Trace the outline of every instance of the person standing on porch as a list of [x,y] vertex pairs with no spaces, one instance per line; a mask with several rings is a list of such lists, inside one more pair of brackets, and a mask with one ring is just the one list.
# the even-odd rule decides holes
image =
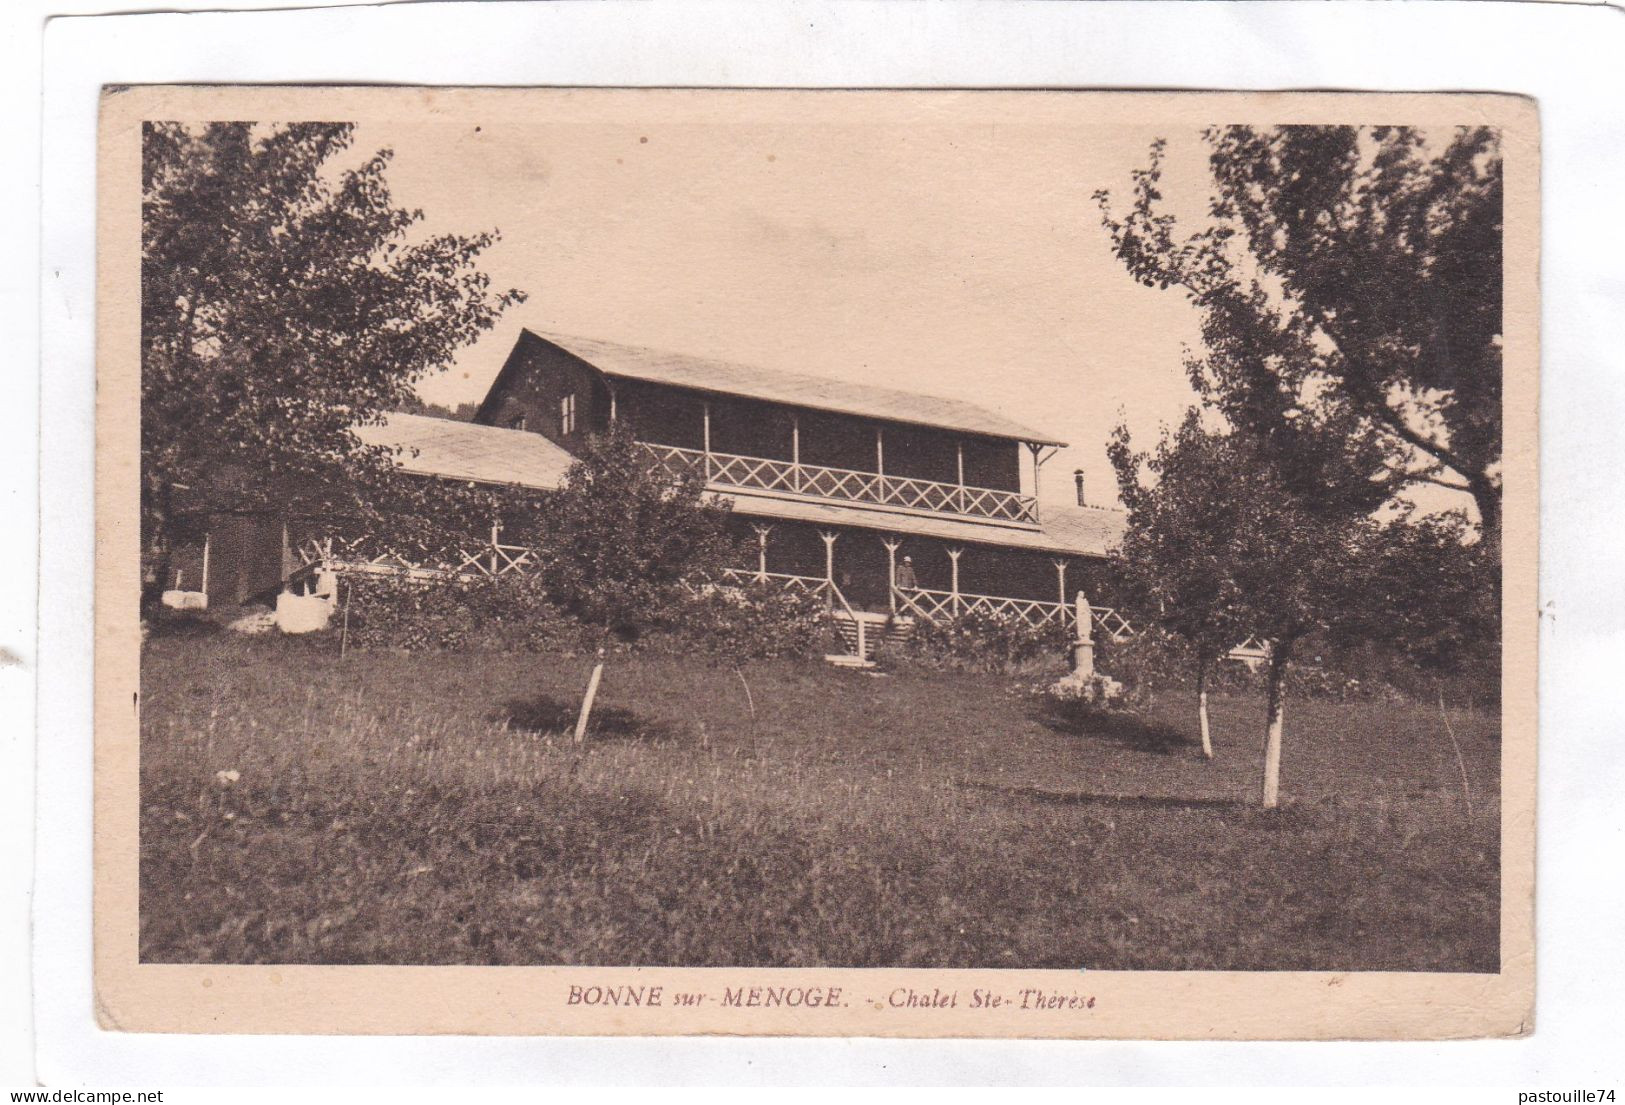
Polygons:
[[900,590],[914,590],[918,588],[917,580],[911,556],[904,556],[901,563],[897,569],[895,583]]

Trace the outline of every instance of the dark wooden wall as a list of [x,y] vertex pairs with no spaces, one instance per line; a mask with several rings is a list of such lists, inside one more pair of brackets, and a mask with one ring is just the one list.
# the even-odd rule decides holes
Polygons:
[[[695,391],[670,385],[626,379],[611,380],[586,362],[526,330],[517,343],[473,421],[541,433],[569,450],[578,445],[583,435],[602,430],[609,422],[610,392],[614,388],[617,415],[643,440],[690,449],[703,448],[705,405],[710,407],[710,445],[714,452],[782,460],[792,459],[792,423],[799,419],[802,463],[872,473],[882,465],[876,446],[876,430],[884,433],[883,466],[887,474],[954,484],[959,478],[958,451],[962,449],[967,486],[1020,491],[1023,445],[1011,440]],[[576,421],[573,433],[565,434],[560,423],[560,401],[567,393],[576,395]]]
[[883,433],[883,464],[887,474],[954,484],[959,479],[956,446],[963,447],[965,480],[969,486],[1019,491],[1022,446],[1016,442],[837,413],[792,407],[727,396],[709,396],[679,388],[638,381],[618,381],[619,413],[630,421],[641,440],[699,450],[703,441],[703,408],[709,403],[711,449],[716,452],[789,461],[792,457],[793,420],[799,420],[799,458],[806,464],[874,473],[882,460],[876,441],[877,429]]
[[[912,555],[918,585],[927,589],[949,591],[953,572],[946,542],[938,538],[886,534],[882,531],[851,527],[834,527],[838,535],[835,547],[836,578],[853,603],[873,608],[886,600],[886,551],[882,538],[901,540],[896,560]],[[960,592],[1056,602],[1060,596],[1054,554],[961,542]],[[823,578],[825,571],[824,546],[817,526],[801,522],[772,521],[767,550],[768,572]],[[1081,587],[1094,605],[1111,605],[1115,592],[1106,562],[1094,558],[1067,556],[1066,593],[1069,602]],[[768,521],[736,514],[729,520],[745,551],[740,567],[751,571],[757,567],[755,526]]]
[[[600,431],[608,424],[609,388],[602,374],[585,362],[528,332],[523,333],[474,419],[476,423],[514,428],[539,433],[567,449],[577,447],[588,433]],[[572,432],[566,433],[562,424],[561,400],[572,393],[576,396],[575,422]]]

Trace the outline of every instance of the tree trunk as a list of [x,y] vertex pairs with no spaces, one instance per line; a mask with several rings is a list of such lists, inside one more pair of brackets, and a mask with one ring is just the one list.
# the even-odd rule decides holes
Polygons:
[[141,539],[144,544],[140,554],[143,572],[139,602],[142,617],[161,604],[161,594],[168,588],[172,566],[174,539],[171,531],[174,524],[170,490],[166,483],[148,499],[148,515]]
[[1206,659],[1199,661],[1197,675],[1198,679],[1197,696],[1202,751],[1206,759],[1213,759],[1213,749],[1211,744],[1207,689],[1207,676],[1209,663]]
[[1269,810],[1279,805],[1279,779],[1284,715],[1285,677],[1290,657],[1290,644],[1280,640],[1271,650],[1268,679],[1267,721],[1262,790],[1262,805]]
[[1470,491],[1480,516],[1481,541],[1486,543],[1485,547],[1490,550],[1495,561],[1499,566],[1502,543],[1502,506],[1501,491],[1486,480],[1475,480],[1470,482]]

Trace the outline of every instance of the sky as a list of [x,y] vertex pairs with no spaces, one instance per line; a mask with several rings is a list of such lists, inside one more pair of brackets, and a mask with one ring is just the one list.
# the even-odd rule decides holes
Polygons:
[[357,155],[388,146],[396,153],[388,174],[397,202],[424,210],[429,231],[498,230],[503,238],[480,259],[496,286],[523,289],[529,299],[419,390],[426,399],[449,405],[482,398],[523,326],[964,399],[1071,443],[1044,467],[1041,495],[1051,501],[1071,498],[1073,469],[1084,469],[1092,503],[1115,504],[1115,486],[1105,447],[1113,425],[1123,419],[1144,447],[1194,399],[1182,369],[1182,348],[1196,339],[1196,314],[1179,293],[1140,287],[1112,255],[1092,193],[1104,187],[1123,197],[1153,138],[1168,138],[1170,193],[1193,213],[1200,210],[1205,178],[1198,128],[1101,117],[1080,96],[1060,110],[1026,111],[1010,97],[995,105],[961,93],[958,104],[870,95],[857,104],[837,93],[749,110],[669,99],[618,100],[557,94],[491,111],[460,108],[395,119],[362,119],[356,133]]

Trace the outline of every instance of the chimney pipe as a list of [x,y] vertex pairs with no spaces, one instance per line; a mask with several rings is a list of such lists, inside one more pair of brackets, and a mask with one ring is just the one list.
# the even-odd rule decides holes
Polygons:
[[1088,505],[1086,501],[1085,492],[1085,472],[1081,469],[1076,469],[1074,472],[1077,505],[1081,507]]

